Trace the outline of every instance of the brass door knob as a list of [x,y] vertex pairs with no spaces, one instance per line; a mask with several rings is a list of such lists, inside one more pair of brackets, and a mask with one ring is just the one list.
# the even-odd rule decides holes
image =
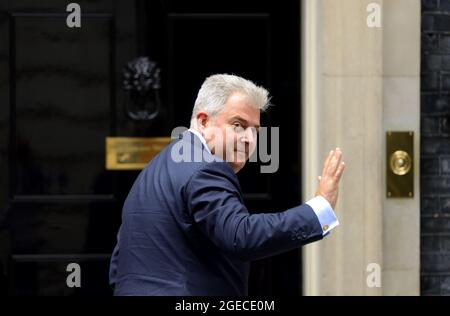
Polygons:
[[393,153],[390,157],[390,168],[393,173],[397,175],[405,175],[410,171],[412,164],[412,160],[410,156],[407,152],[400,150],[398,150]]

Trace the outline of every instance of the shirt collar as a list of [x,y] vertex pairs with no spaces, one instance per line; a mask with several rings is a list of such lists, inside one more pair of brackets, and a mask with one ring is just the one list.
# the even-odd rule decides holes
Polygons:
[[206,141],[201,133],[196,130],[192,128],[190,128],[189,131],[198,137],[204,146],[211,155],[211,152],[206,142]]

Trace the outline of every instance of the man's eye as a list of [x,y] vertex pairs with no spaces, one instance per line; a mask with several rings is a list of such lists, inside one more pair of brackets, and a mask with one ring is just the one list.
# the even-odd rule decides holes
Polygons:
[[242,125],[239,123],[237,122],[233,124],[235,130],[239,130],[239,131],[243,129]]

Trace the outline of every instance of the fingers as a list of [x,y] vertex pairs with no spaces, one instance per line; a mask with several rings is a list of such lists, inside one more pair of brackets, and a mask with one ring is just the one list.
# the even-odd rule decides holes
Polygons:
[[343,162],[342,161],[339,165],[335,175],[337,179],[337,181],[339,181],[345,168],[345,163]]
[[338,168],[340,164],[342,157],[342,153],[340,149],[338,148],[337,147],[334,153],[334,154],[330,160],[327,170],[327,173],[330,175],[335,175]]
[[339,148],[335,148],[337,149],[331,151],[325,160],[321,176],[319,176],[319,182],[324,176],[328,176],[335,177],[339,180],[345,168],[345,163],[341,162],[342,158],[342,152]]
[[325,175],[326,172],[328,168],[329,164],[330,161],[334,154],[334,150],[331,150],[329,154],[325,160],[324,163],[322,172],[322,176]]

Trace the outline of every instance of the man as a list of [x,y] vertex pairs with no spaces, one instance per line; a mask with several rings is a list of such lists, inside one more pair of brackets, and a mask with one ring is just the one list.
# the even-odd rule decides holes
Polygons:
[[[248,287],[249,261],[281,253],[321,239],[339,224],[333,211],[338,195],[338,184],[345,166],[341,161],[342,154],[340,150],[331,151],[325,161],[316,196],[304,204],[279,213],[250,215],[244,204],[236,173],[242,169],[255,148],[260,121],[260,113],[268,107],[268,91],[245,79],[230,75],[213,75],[205,80],[198,94],[192,114],[191,127],[153,159],[139,175],[130,191],[123,208],[122,224],[118,234],[118,241],[111,258],[110,281],[116,295],[246,295]],[[180,156],[190,158],[180,160]]]

